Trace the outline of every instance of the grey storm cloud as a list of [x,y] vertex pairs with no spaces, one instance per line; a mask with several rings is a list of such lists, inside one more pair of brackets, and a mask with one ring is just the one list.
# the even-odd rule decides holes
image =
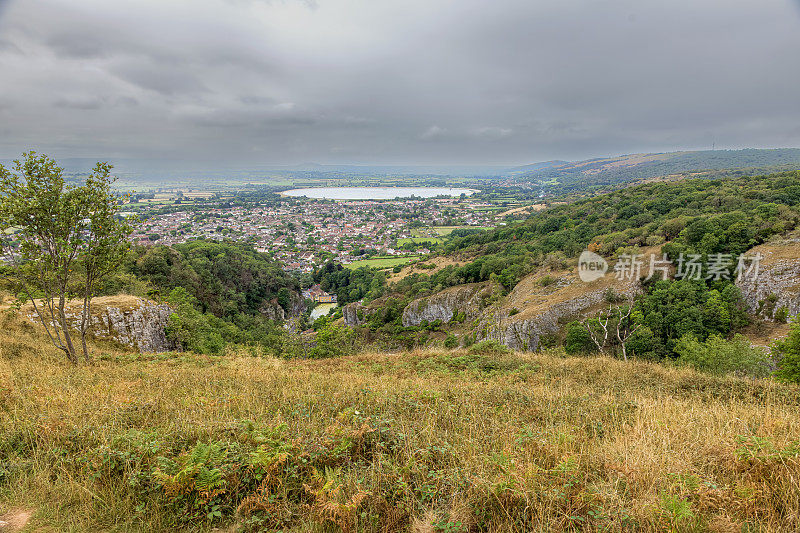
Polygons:
[[800,79],[800,4],[795,0],[561,0],[172,0],[167,2],[152,0],[0,0],[0,159],[33,148],[61,157],[161,158],[246,163],[516,164],[553,159],[572,159],[620,153],[718,147],[800,146],[800,109],[795,92]]

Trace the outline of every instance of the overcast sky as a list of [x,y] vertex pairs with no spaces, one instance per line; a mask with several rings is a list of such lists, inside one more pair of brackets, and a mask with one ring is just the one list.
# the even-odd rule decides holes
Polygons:
[[800,7],[797,0],[253,0],[0,0],[0,157],[14,157],[30,147],[61,157],[192,159],[227,164],[363,163],[368,164],[515,164],[646,151],[719,148],[800,146]]

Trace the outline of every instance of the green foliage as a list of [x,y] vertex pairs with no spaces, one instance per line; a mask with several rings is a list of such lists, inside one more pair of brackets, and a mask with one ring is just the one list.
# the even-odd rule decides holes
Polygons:
[[358,343],[356,332],[351,328],[331,323],[324,326],[317,331],[315,345],[311,351],[311,358],[323,358],[338,357],[351,354],[356,352],[358,348]]
[[786,323],[789,315],[789,310],[786,306],[782,306],[775,311],[774,316],[774,320],[779,323]]
[[673,242],[664,245],[664,251],[674,258],[681,252],[738,254],[776,234],[785,232],[797,226],[800,200],[800,172],[795,171],[763,176],[740,177],[724,180],[688,180],[644,184],[557,206],[535,213],[525,221],[476,234],[453,238],[446,246],[445,251],[475,257],[474,261],[463,266],[443,269],[431,277],[408,277],[397,288],[413,295],[457,284],[487,280],[492,272],[501,275],[501,284],[510,289],[525,275],[545,264],[553,268],[563,267],[565,258],[575,257],[588,247],[608,257],[624,247],[653,245],[654,235]]
[[374,268],[362,267],[352,269],[344,268],[341,264],[330,261],[318,268],[313,275],[314,281],[320,284],[322,290],[337,295],[338,303],[342,305],[361,300],[369,301],[379,297],[385,292],[386,274],[382,271]]
[[566,328],[566,336],[564,342],[564,349],[566,353],[572,355],[593,353],[597,351],[597,347],[592,340],[585,325],[577,321],[573,321],[568,324]]
[[777,370],[774,375],[779,379],[787,382],[800,383],[800,318],[796,317],[790,327],[790,331],[787,337],[783,340],[776,341],[772,346],[772,350],[773,356],[777,362]]
[[730,341],[716,334],[712,335],[702,342],[692,335],[688,333],[678,341],[674,349],[679,355],[676,364],[690,366],[699,370],[717,375],[734,374],[755,377],[767,377],[771,372],[771,361],[766,351],[752,346],[748,339],[742,335],[736,334]]
[[635,308],[637,322],[647,327],[652,335],[652,342],[647,346],[639,346],[639,350],[645,349],[655,357],[667,357],[676,354],[675,345],[677,341],[686,335],[692,335],[700,341],[704,341],[711,335],[720,335],[724,337],[746,325],[748,320],[738,288],[730,282],[718,283],[712,288],[701,280],[696,280],[660,280],[648,286],[647,291],[636,303]]
[[511,353],[511,349],[495,340],[485,340],[474,344],[469,347],[469,353],[477,355],[502,355]]
[[71,363],[78,362],[78,351],[73,342],[73,325],[68,322],[65,303],[75,297],[83,298],[77,327],[82,343],[83,358],[88,361],[89,355],[85,340],[89,322],[91,302],[100,281],[118,268],[128,247],[126,239],[132,229],[129,222],[119,216],[120,200],[110,190],[114,180],[110,175],[112,166],[107,163],[97,163],[83,185],[68,184],[54,159],[29,151],[15,162],[11,171],[0,165],[0,251],[10,254],[15,259],[5,270],[11,277],[11,287],[22,299],[31,301],[52,343],[66,354]]
[[201,311],[211,313],[218,317],[231,318],[238,314],[260,314],[264,307],[277,304],[289,311],[291,302],[291,295],[299,289],[299,282],[283,270],[281,265],[264,254],[258,252],[249,244],[198,240],[170,247],[158,246],[137,249],[129,256],[125,266],[126,271],[150,283],[163,294],[168,294],[173,288],[182,287],[197,300]]
[[458,341],[455,335],[451,334],[449,334],[445,339],[444,344],[445,348],[452,349],[458,347]]

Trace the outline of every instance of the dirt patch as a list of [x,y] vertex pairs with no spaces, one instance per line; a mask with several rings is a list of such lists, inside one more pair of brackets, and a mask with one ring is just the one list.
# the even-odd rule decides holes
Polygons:
[[789,324],[783,323],[778,323],[763,321],[755,321],[745,328],[742,332],[754,345],[763,346],[769,346],[774,341],[785,338],[788,334],[790,328]]
[[8,511],[8,512],[0,516],[0,532],[5,533],[11,533],[21,531],[28,523],[32,515],[32,511],[18,509]]

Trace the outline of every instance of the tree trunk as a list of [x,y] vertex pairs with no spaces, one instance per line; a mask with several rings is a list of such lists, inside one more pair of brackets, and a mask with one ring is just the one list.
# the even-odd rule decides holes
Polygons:
[[85,363],[89,364],[90,358],[86,341],[86,335],[91,315],[90,309],[92,289],[91,288],[92,283],[91,276],[87,273],[86,285],[84,295],[84,299],[82,311],[80,331],[83,355]]
[[78,360],[74,345],[70,334],[65,312],[65,299],[63,296],[59,299],[58,312],[58,317],[64,338],[65,350],[69,359],[73,364],[77,364]]

